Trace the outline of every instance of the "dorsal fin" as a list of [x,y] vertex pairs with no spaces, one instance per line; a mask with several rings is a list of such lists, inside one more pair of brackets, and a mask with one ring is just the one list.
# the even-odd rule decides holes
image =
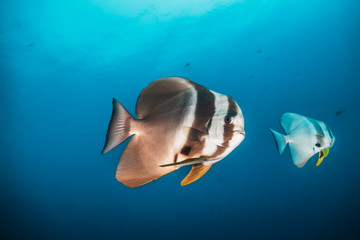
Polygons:
[[307,120],[307,118],[298,114],[294,113],[284,113],[281,117],[280,122],[286,133],[288,134],[293,131],[296,127],[298,127],[301,123],[302,122]]
[[191,81],[183,78],[175,77],[169,77],[156,80],[150,83],[147,87],[143,89],[138,98],[136,106],[136,113],[139,119],[143,119],[147,118],[151,115],[156,115],[173,109],[179,107],[183,108],[190,104],[192,104],[189,100],[195,91]]
[[211,167],[213,165],[195,164],[192,167],[192,168],[188,175],[182,180],[181,185],[183,186],[191,183],[197,180],[203,176]]

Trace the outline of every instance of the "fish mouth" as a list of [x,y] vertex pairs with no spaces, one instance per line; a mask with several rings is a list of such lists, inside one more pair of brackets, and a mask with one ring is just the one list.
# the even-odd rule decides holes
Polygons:
[[245,131],[243,130],[235,130],[233,131],[243,135],[245,138]]

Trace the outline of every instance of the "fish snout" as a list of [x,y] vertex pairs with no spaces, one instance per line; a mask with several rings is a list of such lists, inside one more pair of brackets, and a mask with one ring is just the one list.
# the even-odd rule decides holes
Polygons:
[[245,131],[240,129],[241,130],[235,130],[234,132],[238,133],[244,136],[245,138]]

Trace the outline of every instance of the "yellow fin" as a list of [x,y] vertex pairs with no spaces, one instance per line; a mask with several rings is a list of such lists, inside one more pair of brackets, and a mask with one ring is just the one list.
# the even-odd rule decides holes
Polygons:
[[318,161],[316,165],[317,166],[319,166],[323,160],[329,153],[329,148],[326,148],[319,152],[319,156]]
[[191,183],[197,180],[201,177],[210,169],[212,165],[196,164],[194,164],[189,174],[182,180],[181,185],[183,186]]

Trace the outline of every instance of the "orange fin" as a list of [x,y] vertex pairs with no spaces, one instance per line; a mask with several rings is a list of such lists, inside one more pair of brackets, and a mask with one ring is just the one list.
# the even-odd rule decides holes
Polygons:
[[203,176],[211,167],[213,165],[195,164],[194,164],[189,174],[182,180],[181,185],[183,186],[191,183],[197,180]]

